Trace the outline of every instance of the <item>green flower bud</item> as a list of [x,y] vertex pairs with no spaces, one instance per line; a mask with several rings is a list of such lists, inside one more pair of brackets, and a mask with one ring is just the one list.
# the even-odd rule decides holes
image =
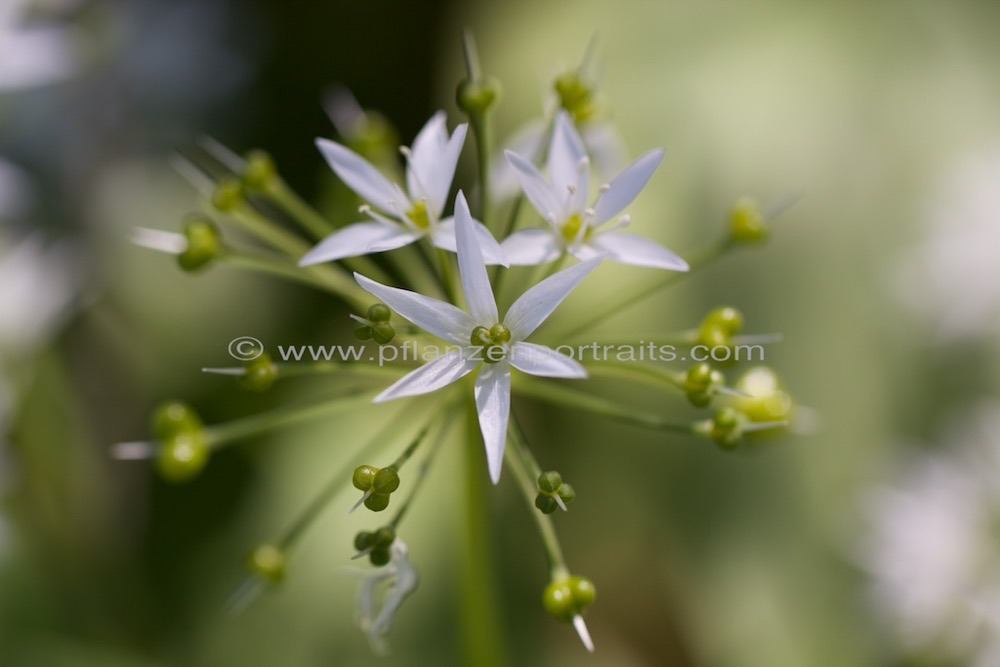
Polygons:
[[735,410],[727,407],[716,412],[713,418],[710,434],[712,438],[721,448],[729,450],[737,448],[742,440],[741,418],[739,413]]
[[490,344],[484,348],[483,360],[487,363],[497,363],[503,360],[506,355],[506,350],[502,345],[494,344]]
[[242,183],[248,191],[261,192],[269,189],[277,176],[277,171],[273,160],[269,154],[260,150],[253,150],[245,156],[246,165],[242,175]]
[[376,493],[384,494],[388,495],[398,489],[400,482],[398,474],[395,468],[389,466],[378,470],[373,479],[372,487]]
[[490,330],[483,326],[476,326],[472,331],[470,337],[470,342],[472,345],[485,347],[489,345],[493,342],[490,336]]
[[387,322],[383,321],[375,323],[371,328],[371,337],[378,345],[385,345],[392,341],[395,335],[395,331],[393,326]]
[[774,370],[762,366],[749,369],[737,380],[735,387],[750,396],[736,398],[734,403],[736,408],[742,412],[753,422],[777,421],[789,420],[794,407],[792,399],[783,389],[780,381]]
[[495,343],[505,343],[511,341],[511,332],[506,326],[501,323],[497,323],[490,328],[488,334],[491,341]]
[[534,503],[537,509],[538,509],[545,514],[553,514],[559,507],[557,502],[553,496],[545,493],[539,493],[536,497]]
[[389,493],[381,493],[375,492],[368,496],[368,497],[364,502],[364,504],[369,510],[377,512],[382,511],[388,506],[390,498]]
[[225,213],[231,212],[243,204],[244,198],[244,192],[240,181],[234,177],[226,176],[219,180],[211,199],[211,203],[216,210]]
[[768,228],[756,202],[750,199],[742,199],[736,203],[731,210],[729,219],[730,227],[730,234],[733,241],[747,243],[756,243],[765,240],[768,234]]
[[371,326],[362,322],[356,322],[354,326],[354,335],[357,340],[362,341],[372,340],[374,333]]
[[492,77],[488,77],[478,81],[463,80],[459,83],[456,93],[456,100],[458,107],[464,111],[470,116],[476,116],[484,114],[494,105],[500,94],[500,83]]
[[727,334],[731,336],[737,334],[741,331],[743,324],[743,315],[738,309],[727,306],[723,306],[714,309],[708,313],[703,322],[702,326],[716,326],[720,328]]
[[202,427],[201,419],[189,405],[179,401],[170,401],[159,406],[153,411],[151,429],[155,437],[160,440],[165,440],[180,432],[188,432],[199,431]]
[[362,552],[374,546],[375,545],[376,537],[375,533],[367,531],[361,531],[354,537],[354,547],[357,552]]
[[245,375],[240,378],[240,384],[245,389],[255,391],[263,391],[269,388],[277,378],[278,370],[266,353],[262,353],[259,357],[245,363]]
[[375,476],[380,470],[372,465],[362,465],[355,468],[352,478],[352,483],[355,488],[362,491],[367,491],[372,488]]
[[537,481],[539,490],[544,493],[550,495],[557,492],[563,482],[560,474],[556,471],[548,471],[540,474]]
[[387,547],[383,548],[374,548],[369,554],[369,559],[372,565],[379,567],[383,566],[389,563],[391,557],[389,549]]
[[209,450],[200,429],[198,430],[182,430],[162,440],[156,459],[156,467],[161,476],[165,479],[172,482],[184,482],[193,478],[203,469],[207,462],[209,454]]
[[543,605],[547,613],[564,622],[569,622],[576,613],[576,608],[573,596],[573,591],[567,580],[549,582],[543,592]]
[[395,529],[390,526],[384,526],[377,529],[373,536],[373,544],[376,549],[387,549],[394,541],[396,537]]
[[705,362],[698,362],[690,367],[685,376],[683,384],[684,389],[688,394],[697,393],[705,393],[711,387],[713,370],[709,364]]
[[256,547],[248,557],[248,566],[250,570],[270,583],[278,583],[284,578],[286,570],[286,554],[278,547],[271,544],[264,544]]
[[577,71],[570,71],[558,77],[554,83],[554,88],[559,98],[560,106],[568,111],[575,122],[582,122],[592,117],[595,111],[592,99],[593,93],[589,85],[584,82]]
[[596,596],[596,588],[590,580],[584,577],[577,575],[573,575],[568,580],[568,584],[571,590],[573,600],[580,612],[593,603]]
[[202,268],[220,255],[222,251],[222,245],[219,231],[215,224],[209,220],[198,217],[192,217],[184,224],[183,233],[187,244],[185,248],[177,257],[178,264],[185,271],[191,272]]
[[718,363],[721,358],[718,354],[713,352],[711,348],[725,347],[729,345],[730,341],[730,335],[720,325],[713,323],[702,324],[699,330],[698,337],[698,344],[702,345],[710,349],[706,351],[702,351],[702,354],[714,355],[719,356],[719,359],[713,359]]
[[367,315],[367,319],[373,322],[388,322],[391,317],[391,310],[385,304],[377,303],[368,308]]
[[563,501],[567,505],[575,499],[575,491],[571,485],[567,483],[563,483],[558,489],[557,494]]

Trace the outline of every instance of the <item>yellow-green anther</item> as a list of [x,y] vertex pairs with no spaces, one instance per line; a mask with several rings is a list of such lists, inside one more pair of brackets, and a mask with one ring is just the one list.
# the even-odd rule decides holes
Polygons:
[[364,504],[369,510],[377,512],[382,511],[388,506],[390,498],[389,493],[382,493],[374,492],[365,499]]
[[211,203],[215,209],[221,212],[230,212],[238,208],[244,202],[244,194],[242,184],[237,178],[230,176],[226,176],[219,180],[211,199]]
[[151,427],[154,437],[160,440],[165,440],[180,432],[191,432],[200,430],[202,426],[202,421],[192,408],[188,404],[178,401],[171,401],[159,405],[152,414]]
[[769,231],[758,204],[753,199],[741,199],[731,209],[729,219],[730,235],[733,240],[738,242],[753,243],[763,241],[767,236]]
[[458,107],[464,111],[470,116],[479,116],[485,114],[497,100],[501,91],[499,82],[491,76],[477,81],[462,80],[459,84],[456,91],[456,100]]
[[559,98],[560,106],[567,110],[577,123],[585,121],[594,115],[594,108],[592,98],[593,94],[591,88],[582,79],[577,71],[572,71],[559,76],[554,83],[554,88]]
[[389,494],[397,490],[400,484],[398,473],[392,466],[378,470],[375,474],[373,479],[371,488],[378,494]]
[[261,150],[255,150],[248,153],[245,158],[245,167],[242,174],[242,182],[247,190],[257,192],[265,191],[271,187],[277,175],[277,171],[273,160],[269,154]]
[[383,321],[375,322],[370,329],[371,335],[371,339],[380,345],[385,345],[392,341],[395,335],[395,329],[390,323]]
[[263,391],[269,388],[277,378],[278,370],[268,354],[263,353],[258,357],[245,363],[245,373],[242,377],[240,383],[243,388],[254,391]]
[[557,492],[563,482],[560,474],[556,471],[547,471],[540,474],[538,478],[538,489],[542,492],[550,495]]
[[177,255],[178,264],[184,271],[194,271],[202,268],[221,254],[222,250],[221,236],[217,227],[209,220],[198,217],[192,217],[184,224],[183,233],[186,243],[185,249]]
[[375,476],[380,470],[372,465],[362,465],[355,468],[352,478],[352,483],[355,488],[362,491],[367,491],[372,488]]
[[391,318],[391,310],[385,304],[377,303],[369,307],[367,314],[367,319],[374,323],[375,322],[388,322]]
[[277,583],[284,579],[286,571],[286,555],[278,546],[270,544],[263,544],[258,546],[250,553],[247,563],[250,570],[270,583]]
[[172,482],[185,482],[197,476],[208,462],[209,450],[204,438],[202,431],[198,430],[184,430],[177,432],[161,441],[156,458],[156,467],[161,477]]

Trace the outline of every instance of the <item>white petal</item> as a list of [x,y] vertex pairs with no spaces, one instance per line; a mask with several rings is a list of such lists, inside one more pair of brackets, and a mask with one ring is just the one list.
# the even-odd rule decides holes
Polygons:
[[459,156],[465,141],[467,130],[467,124],[462,124],[457,127],[449,140],[446,129],[444,112],[440,111],[431,118],[418,135],[414,142],[408,159],[407,182],[411,196],[415,198],[422,197],[427,199],[428,205],[435,217],[439,216],[445,205]]
[[641,156],[626,168],[610,183],[609,188],[600,195],[593,206],[595,213],[595,223],[601,223],[611,218],[632,202],[646,184],[660,163],[664,155],[664,149],[654,149]]
[[179,233],[149,228],[138,227],[133,229],[130,238],[131,242],[142,247],[174,255],[182,253],[188,246],[185,236]]
[[362,222],[347,226],[328,236],[307,252],[299,261],[300,267],[338,259],[385,251],[404,246],[420,238],[421,234],[413,232],[402,226],[380,222]]
[[561,218],[564,210],[563,201],[545,181],[535,166],[517,154],[510,151],[505,151],[508,162],[514,171],[514,175],[528,199],[539,213],[545,220],[550,221],[552,216],[556,217],[558,222]]
[[[508,258],[489,230],[480,222],[473,218],[472,222],[478,237],[480,249],[487,265],[496,265],[509,266]],[[438,223],[431,235],[432,242],[435,246],[451,252],[457,252],[457,244],[455,234],[455,225],[454,218],[447,218]]]
[[687,271],[689,267],[683,259],[657,242],[632,234],[621,232],[610,232],[596,235],[583,247],[589,246],[596,252],[605,255],[608,259],[626,264],[680,271]]
[[453,350],[423,365],[404,376],[373,399],[373,403],[381,403],[398,398],[429,393],[454,382],[471,372],[481,362],[473,355],[469,355],[468,351],[464,348]]
[[568,378],[586,378],[588,374],[585,368],[578,362],[564,354],[546,346],[520,341],[512,344],[509,360],[510,364],[523,372],[538,376]]
[[459,270],[463,293],[471,315],[477,324],[489,326],[498,322],[498,314],[495,300],[486,270],[483,256],[464,194],[460,191],[456,199],[455,210],[455,229]]
[[425,330],[447,341],[462,345],[467,345],[473,328],[475,324],[469,315],[452,304],[407,290],[385,286],[355,272],[354,277],[361,287],[382,301],[398,314]]
[[627,158],[622,139],[613,125],[605,121],[589,121],[579,130],[593,165],[602,178],[609,178],[613,174],[619,173],[625,167]]
[[409,201],[398,185],[394,184],[366,160],[349,149],[335,142],[320,138],[315,143],[330,166],[341,180],[366,201],[385,212],[399,214],[409,207]]
[[[545,133],[546,125],[542,118],[538,118],[530,121],[515,131],[513,135],[509,137],[504,147],[519,155],[533,156],[539,154],[539,148]],[[513,170],[502,153],[495,156],[490,167],[490,187],[495,199],[499,202],[505,201],[518,193],[520,189],[514,175]]]
[[553,189],[561,200],[570,202],[566,210],[582,210],[587,199],[589,170],[580,164],[588,157],[582,141],[574,126],[570,116],[562,109],[556,119],[548,156],[548,167]]
[[507,363],[501,362],[494,364],[484,364],[476,378],[474,390],[477,410],[485,447],[490,477],[494,484],[498,483],[500,477],[510,409],[510,368]]
[[512,339],[517,341],[525,339],[544,321],[559,304],[578,284],[585,276],[599,264],[602,258],[598,257],[585,262],[582,262],[548,277],[525,292],[512,304],[504,319],[504,323],[511,332]]
[[551,228],[544,228],[539,227],[521,230],[509,236],[499,245],[511,265],[535,265],[552,261],[558,258],[562,252],[561,246]]

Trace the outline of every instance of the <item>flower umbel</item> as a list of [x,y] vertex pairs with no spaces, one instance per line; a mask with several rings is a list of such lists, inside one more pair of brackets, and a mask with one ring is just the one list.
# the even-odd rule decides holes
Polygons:
[[[467,124],[460,124],[449,137],[446,129],[444,111],[438,111],[424,126],[414,141],[412,148],[401,148],[407,160],[406,177],[407,192],[387,178],[365,159],[341,144],[324,139],[317,139],[316,144],[331,167],[343,182],[370,204],[361,208],[373,221],[355,223],[337,231],[324,239],[301,258],[299,265],[304,266],[366,254],[386,251],[405,246],[427,235],[435,246],[452,252],[456,251],[454,218],[440,219],[451,187],[456,166],[467,132]],[[490,232],[480,223],[474,222],[484,253],[491,264],[507,264],[503,254]]]
[[605,229],[600,228],[630,204],[646,184],[662,159],[664,151],[658,148],[647,152],[627,167],[607,185],[602,186],[591,208],[586,206],[589,183],[589,160],[582,141],[567,113],[561,110],[557,116],[548,155],[549,184],[530,161],[511,151],[504,152],[527,198],[538,212],[549,224],[549,228],[530,228],[516,232],[503,241],[501,247],[512,265],[539,264],[557,259],[566,251],[584,261],[602,254],[621,263],[680,271],[689,270],[684,260],[658,243],[619,230],[631,221],[627,215]]
[[499,482],[510,409],[511,366],[523,372],[544,377],[583,378],[588,374],[578,362],[547,347],[524,341],[600,261],[601,257],[591,259],[557,273],[529,289],[511,305],[504,318],[500,319],[472,218],[464,195],[460,192],[456,200],[456,231],[458,259],[462,290],[470,312],[466,312],[451,304],[406,290],[385,286],[358,274],[354,275],[360,285],[405,318],[457,347],[406,375],[376,397],[376,402],[431,392],[452,383],[479,367],[475,383],[475,399],[491,477],[494,483]]

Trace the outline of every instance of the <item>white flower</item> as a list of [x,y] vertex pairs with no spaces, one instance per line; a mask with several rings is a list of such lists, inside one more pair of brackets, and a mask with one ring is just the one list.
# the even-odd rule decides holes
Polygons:
[[511,377],[510,367],[538,376],[572,378],[586,378],[586,370],[574,360],[547,347],[524,341],[600,261],[598,257],[558,272],[529,289],[514,302],[504,317],[500,319],[469,209],[463,194],[459,192],[455,205],[458,261],[463,294],[469,309],[468,313],[451,304],[409,291],[385,286],[360,275],[355,276],[360,285],[406,319],[455,346],[452,350],[409,373],[376,397],[375,402],[431,392],[449,384],[480,367],[475,383],[475,397],[491,478],[495,484],[499,479],[509,417]]
[[[412,243],[427,235],[436,247],[456,252],[454,218],[441,219],[459,157],[467,132],[467,124],[460,124],[449,138],[446,128],[444,111],[439,111],[425,125],[415,139],[412,148],[402,150],[407,159],[406,180],[408,193],[387,178],[366,160],[341,144],[320,138],[316,143],[328,163],[341,180],[372,206],[361,207],[373,221],[355,223],[337,231],[324,239],[301,258],[300,265],[304,266],[332,260],[395,249]],[[506,260],[495,239],[481,223],[473,222],[488,263],[507,265]]]
[[628,216],[624,216],[615,224],[604,229],[599,229],[631,203],[648,181],[663,158],[663,149],[648,151],[627,167],[610,183],[601,187],[598,196],[591,207],[587,207],[589,172],[589,161],[582,142],[567,113],[561,110],[556,119],[548,155],[549,185],[530,161],[511,151],[504,152],[528,200],[549,224],[549,228],[530,228],[516,232],[503,241],[501,246],[511,264],[520,265],[544,263],[559,258],[565,250],[583,261],[602,254],[621,263],[665,269],[685,271],[689,268],[683,259],[659,244],[638,236],[617,231],[630,222]]
[[[368,635],[373,651],[383,655],[389,651],[385,637],[390,630],[395,614],[404,600],[417,588],[419,580],[416,570],[407,558],[407,548],[404,542],[397,538],[390,546],[390,563],[365,576],[359,585],[356,600],[356,615],[360,628]],[[381,608],[376,612],[376,587],[384,581],[392,581],[382,600]]]

